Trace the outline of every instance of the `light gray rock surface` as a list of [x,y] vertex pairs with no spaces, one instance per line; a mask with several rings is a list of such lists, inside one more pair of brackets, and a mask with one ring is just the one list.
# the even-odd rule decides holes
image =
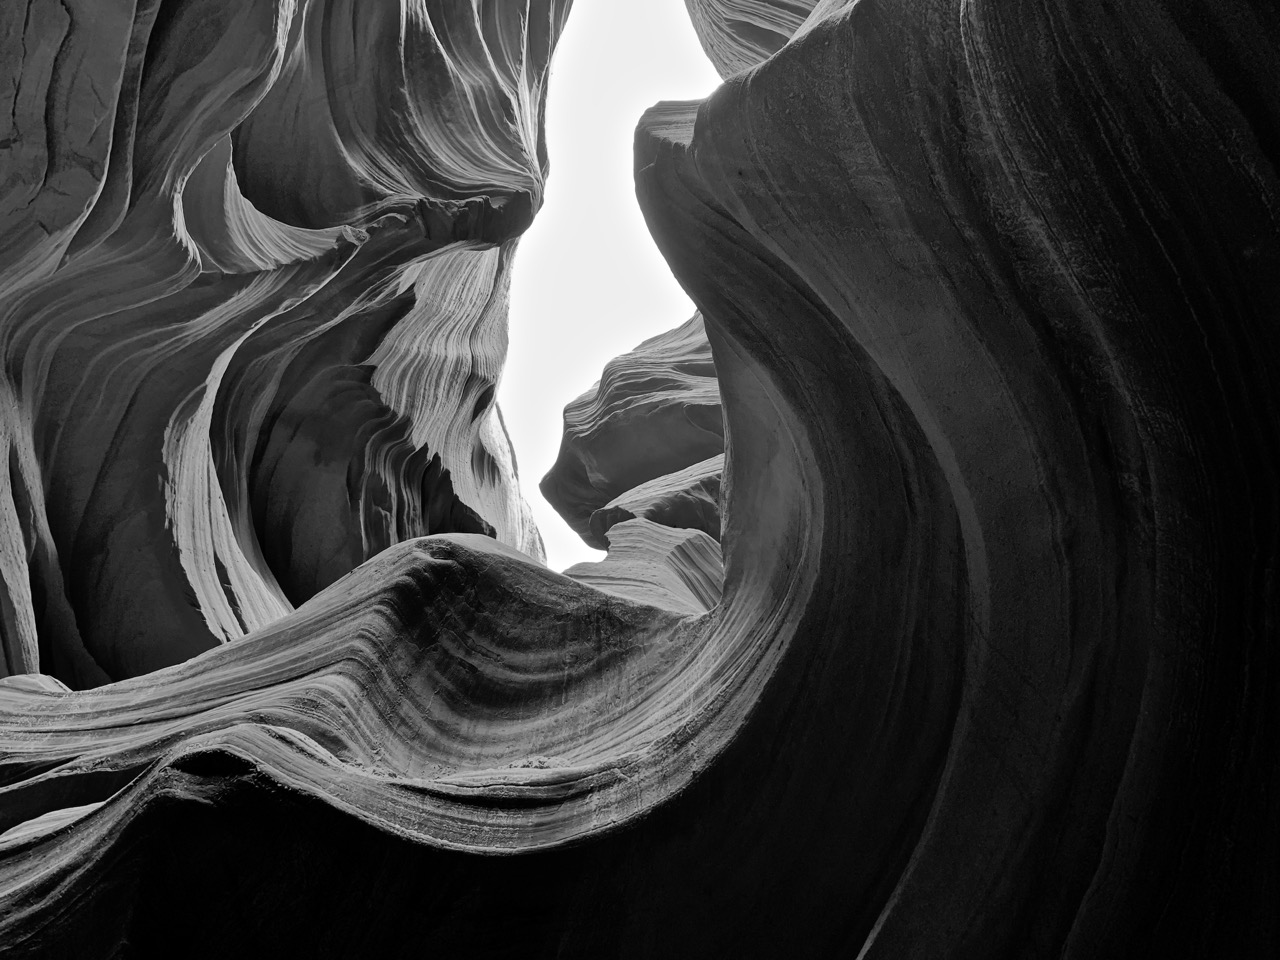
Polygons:
[[614,525],[609,529],[610,547],[605,561],[577,564],[564,571],[565,575],[602,591],[683,614],[703,614],[715,607],[720,600],[723,582],[723,562],[718,542],[700,530],[676,528],[646,519],[633,518]]

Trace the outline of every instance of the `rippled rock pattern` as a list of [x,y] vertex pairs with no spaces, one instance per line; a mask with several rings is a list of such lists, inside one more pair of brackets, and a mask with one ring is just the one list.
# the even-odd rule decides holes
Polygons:
[[715,540],[719,541],[721,526],[720,495],[724,465],[724,454],[719,454],[683,469],[645,482],[617,497],[591,515],[590,530],[593,537],[611,543],[610,532],[615,525],[638,517],[671,527],[701,530]]
[[565,408],[563,437],[557,459],[539,486],[549,503],[589,545],[604,550],[609,543],[601,524],[592,522],[594,513],[635,488],[723,453],[723,419],[715,366],[700,316],[696,314],[683,325],[652,338],[607,364],[599,382]]
[[816,0],[684,0],[704,51],[721,76],[726,79],[744,70],[755,66],[781,49],[803,24],[816,4]]
[[5,360],[2,436],[9,466],[0,499],[3,673],[45,672],[77,688],[148,673],[264,627],[388,546],[413,536],[446,531],[486,533],[540,557],[540,540],[516,488],[513,454],[492,398],[506,351],[506,304],[514,242],[540,201],[545,160],[538,123],[551,44],[566,10],[543,0],[529,7],[527,28],[492,4],[400,8],[394,4],[236,2],[47,4],[33,1],[0,13],[7,97],[0,241],[0,346]]
[[[1279,952],[1277,674],[1280,304],[1280,17],[1268,4],[830,0],[780,49],[729,31],[745,66],[705,102],[654,107],[636,133],[636,190],[655,238],[704,319],[725,417],[722,599],[679,610],[659,571],[637,584],[657,605],[550,572],[513,548],[512,515],[450,470],[449,534],[416,539],[401,507],[334,514],[329,469],[369,429],[378,466],[348,469],[348,490],[418,473],[411,454],[465,449],[464,407],[409,390],[410,370],[457,385],[428,337],[393,336],[416,309],[446,330],[475,290],[458,275],[500,278],[513,239],[536,205],[540,151],[517,149],[561,10],[492,5],[208,3],[161,7],[36,3],[0,22],[10,101],[3,246],[6,351],[5,648],[13,676],[0,683],[0,943],[10,956],[162,956],[951,957],[1269,957]],[[220,150],[243,200],[189,214],[181,193]],[[609,530],[616,553],[632,542],[711,537],[637,518]],[[230,597],[243,638],[214,642],[213,585]],[[585,480],[569,500],[582,520],[643,479],[606,496]],[[338,576],[376,515],[386,549]]]
[[605,561],[577,564],[564,571],[565,575],[603,591],[643,603],[685,614],[704,614],[715,606],[721,598],[723,582],[723,562],[719,544],[702,530],[678,528],[643,518],[632,518],[609,528],[609,550]]

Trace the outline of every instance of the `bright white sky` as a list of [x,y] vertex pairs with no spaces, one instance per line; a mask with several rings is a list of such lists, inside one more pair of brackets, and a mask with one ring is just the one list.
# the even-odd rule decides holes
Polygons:
[[694,310],[651,240],[635,199],[632,174],[633,131],[642,112],[657,101],[706,97],[719,83],[718,76],[702,52],[682,0],[654,0],[625,4],[615,0],[575,0],[553,62],[547,109],[547,139],[551,169],[544,205],[522,240],[514,266],[508,359],[498,397],[516,450],[523,493],[532,508],[545,543],[550,567],[559,571],[576,562],[603,558],[574,535],[539,493],[537,483],[553,463],[560,444],[563,406],[595,384],[606,362],[649,337],[683,323]]

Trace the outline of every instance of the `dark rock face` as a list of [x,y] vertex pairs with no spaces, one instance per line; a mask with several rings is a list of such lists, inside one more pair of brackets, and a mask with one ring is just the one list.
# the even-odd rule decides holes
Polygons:
[[[800,630],[810,663],[867,644],[851,684],[868,716],[839,742],[872,782],[843,795],[843,813],[862,833],[843,847],[843,889],[860,906],[819,940],[874,956],[1138,955],[1261,956],[1276,948],[1276,920],[1258,894],[1276,892],[1275,703],[1275,564],[1280,437],[1267,383],[1277,370],[1276,88],[1277,14],[1260,6],[1129,4],[875,4],[824,5],[824,18],[766,64],[726,85],[704,105],[663,105],[644,120],[637,142],[638,188],[655,237],[705,317],[720,376],[729,435],[725,606],[759,573],[760,516],[769,510],[761,460],[789,460],[807,516],[769,544],[813,578]],[[811,670],[801,724],[823,729],[821,688]],[[907,797],[930,796],[927,818],[884,800],[890,783]],[[761,704],[781,691],[785,663]],[[806,892],[839,911],[816,884]]]
[[[11,464],[0,498],[6,678],[0,681],[0,944],[7,956],[138,956],[955,957],[1270,957],[1280,952],[1276,569],[1280,566],[1280,230],[1280,15],[1267,3],[836,1],[815,5],[694,3],[695,19],[730,80],[705,102],[655,106],[636,133],[636,188],[654,236],[705,320],[724,421],[721,540],[638,513],[591,533],[592,514],[691,487],[668,476],[707,459],[631,421],[642,455],[571,453],[603,416],[568,422],[562,501],[582,532],[610,540],[610,559],[565,578],[533,563],[491,401],[511,245],[539,202],[541,76],[565,10],[536,4],[346,4],[42,4],[0,13],[0,57],[10,82],[0,273],[6,367],[0,421]],[[660,376],[651,389],[605,371],[599,409],[685,409]]]

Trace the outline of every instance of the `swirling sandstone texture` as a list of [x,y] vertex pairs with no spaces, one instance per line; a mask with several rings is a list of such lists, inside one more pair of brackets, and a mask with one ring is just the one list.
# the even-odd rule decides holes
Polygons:
[[684,0],[704,51],[722,77],[727,78],[755,66],[782,48],[806,19],[815,6],[817,0]]
[[514,240],[540,201],[544,159],[538,123],[551,44],[566,11],[543,0],[516,18],[489,6],[242,2],[6,5],[2,33],[7,96],[0,266],[0,345],[5,363],[0,429],[7,460],[0,506],[4,673],[44,672],[78,688],[157,670],[264,627],[394,542],[439,531],[483,532],[539,556],[540,540],[516,488],[512,450],[492,399],[506,349],[506,305]]
[[721,493],[724,468],[723,418],[714,363],[700,314],[609,362],[600,381],[564,409],[564,435],[557,459],[540,485],[545,497],[588,545],[609,550],[605,561],[573,565],[565,574],[605,592],[687,614],[707,612],[720,601],[723,582],[723,555],[718,543],[721,533]]
[[577,564],[564,571],[566,575],[602,591],[678,612],[702,614],[714,607],[721,597],[723,578],[722,553],[716,540],[701,530],[671,526],[643,518],[633,518],[612,526],[609,531],[609,552],[604,562]]
[[[1,245],[8,475],[1,499],[6,679],[0,681],[0,942],[7,956],[1073,957],[1270,957],[1280,953],[1280,726],[1277,722],[1280,540],[1280,177],[1280,13],[1260,1],[821,0],[804,19],[786,3],[695,3],[695,21],[729,81],[705,102],[659,104],[636,132],[636,186],[652,232],[704,321],[723,407],[722,580],[712,575],[715,539],[638,514],[605,527],[612,555],[574,580],[536,565],[495,419],[484,434],[492,376],[458,374],[463,333],[478,358],[497,333],[512,242],[539,202],[541,79],[564,9],[531,3],[32,3],[0,14],[8,109]],[[581,533],[610,502],[721,451],[666,466],[659,430],[613,488],[582,480],[569,498]],[[795,24],[769,38],[734,24]]]

